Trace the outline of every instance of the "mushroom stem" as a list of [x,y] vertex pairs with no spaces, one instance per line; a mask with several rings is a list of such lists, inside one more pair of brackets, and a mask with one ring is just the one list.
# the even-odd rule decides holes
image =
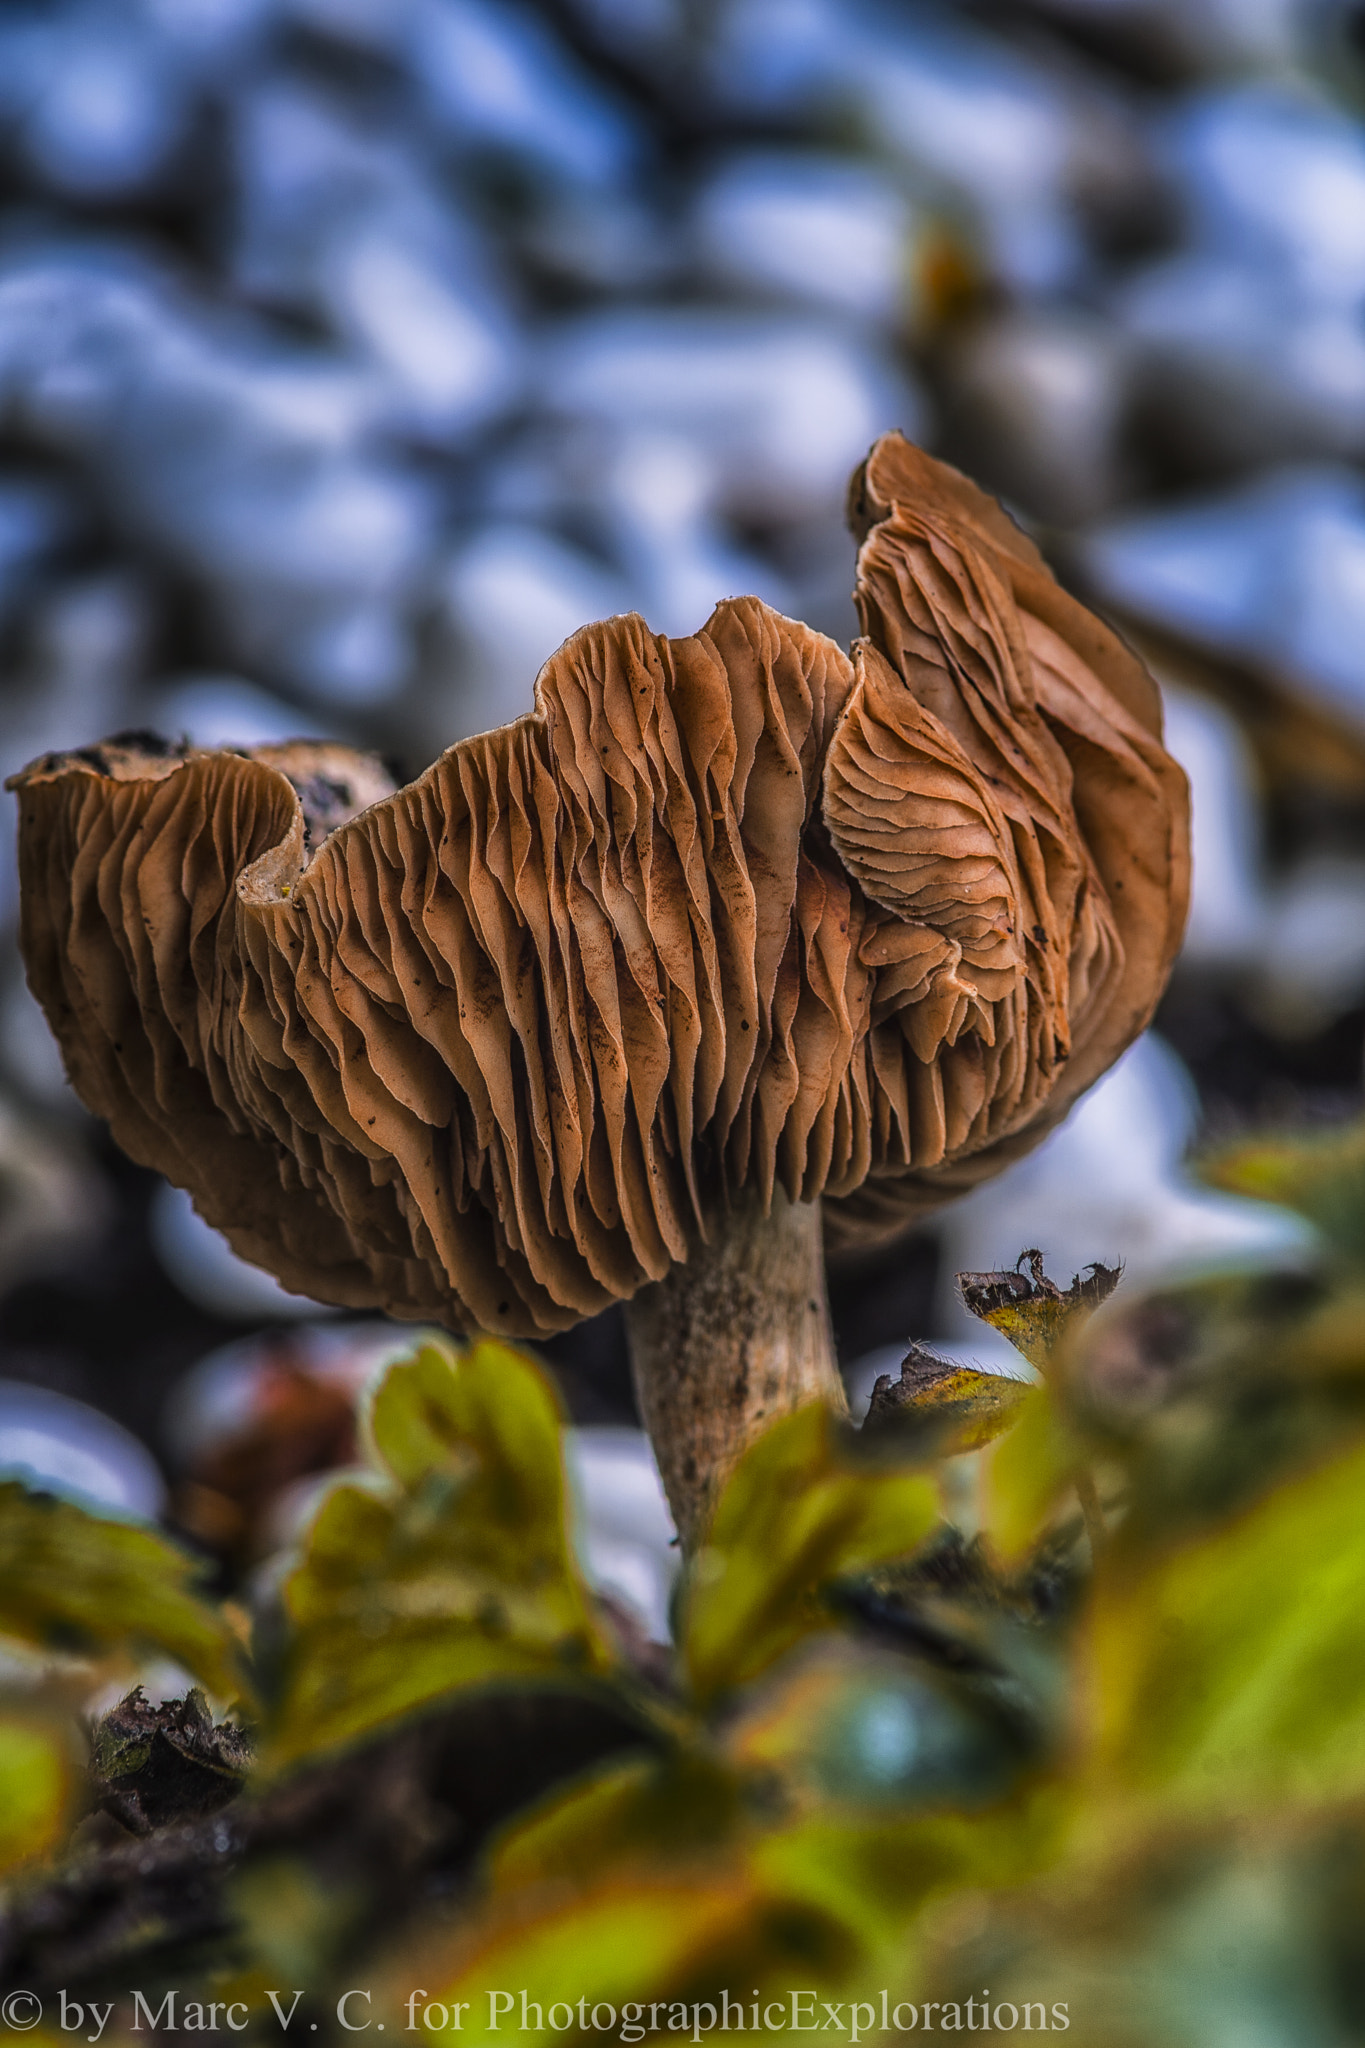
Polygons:
[[695,1245],[688,1259],[625,1304],[636,1394],[683,1547],[690,1554],[700,1543],[722,1483],[752,1440],[773,1420],[819,1398],[846,1413],[846,1401],[836,1362],[826,1289],[819,1204],[792,1203],[777,1189],[767,1214],[754,1194],[743,1194],[714,1223],[710,1242]]

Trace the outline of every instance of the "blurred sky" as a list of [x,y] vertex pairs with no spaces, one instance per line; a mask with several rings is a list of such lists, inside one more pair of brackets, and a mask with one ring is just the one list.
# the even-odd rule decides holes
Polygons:
[[847,635],[850,550],[839,520],[844,479],[875,433],[894,423],[965,461],[1056,536],[1064,559],[1113,603],[1232,656],[1270,661],[1365,732],[1365,525],[1356,462],[1365,444],[1365,144],[1351,96],[1361,77],[1362,10],[1315,0],[1044,0],[1005,6],[772,0],[49,0],[0,13],[0,541],[5,761],[143,716],[209,740],[311,726],[359,732],[423,760],[453,738],[524,709],[538,663],[583,619],[631,605],[671,633],[695,629],[717,598],[743,588]]

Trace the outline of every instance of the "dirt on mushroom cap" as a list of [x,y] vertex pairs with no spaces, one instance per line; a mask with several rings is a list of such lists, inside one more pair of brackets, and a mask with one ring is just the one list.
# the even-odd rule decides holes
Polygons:
[[[1025,538],[967,480],[889,435],[854,482],[864,640],[853,654],[749,597],[723,602],[698,635],[669,641],[632,615],[583,628],[544,666],[527,716],[452,748],[408,788],[385,793],[369,762],[348,794],[337,749],[171,755],[135,746],[44,759],[18,777],[25,959],[78,1091],[133,1156],[168,1173],[242,1254],[302,1293],[404,1315],[527,1335],[561,1328],[663,1275],[738,1187],[824,1200],[836,1236],[887,1232],[1027,1150],[1143,1027],[1161,990],[1182,926],[1188,869],[1185,779],[1160,746],[1156,687],[1113,634],[1059,589]],[[308,846],[303,795],[328,834]]]

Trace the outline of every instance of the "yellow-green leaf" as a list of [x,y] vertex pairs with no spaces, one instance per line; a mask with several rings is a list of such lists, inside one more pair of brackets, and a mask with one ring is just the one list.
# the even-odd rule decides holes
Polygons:
[[701,1702],[754,1676],[803,1636],[831,1619],[817,1595],[830,1580],[914,1552],[938,1520],[938,1494],[933,1482],[917,1472],[875,1465],[854,1456],[832,1413],[817,1403],[780,1420],[747,1451],[722,1492],[704,1545],[692,1567],[684,1611],[683,1652],[691,1685]]
[[294,1630],[267,1748],[277,1763],[350,1741],[453,1690],[491,1682],[581,1674],[605,1667],[608,1653],[595,1629],[567,1540],[559,1413],[552,1389],[531,1361],[495,1341],[481,1341],[465,1352],[425,1344],[413,1360],[391,1367],[373,1401],[370,1438],[386,1473],[370,1485],[342,1484],[327,1496],[309,1534],[304,1560],[285,1585],[285,1605]]
[[70,1742],[56,1724],[12,1708],[0,1708],[0,1873],[50,1854],[57,1846],[70,1816],[75,1778]]
[[1057,1853],[1070,1803],[1049,1785],[976,1813],[943,1811],[900,1821],[855,1821],[818,1811],[758,1839],[749,1852],[750,1867],[765,1891],[807,1904],[841,1920],[864,1938],[879,1942],[905,1941],[913,1915],[933,1897],[956,1891],[976,1891],[1016,1883],[1043,1868]]
[[1026,1388],[1016,1426],[989,1450],[985,1482],[985,1529],[995,1553],[1008,1564],[1029,1552],[1042,1534],[1058,1503],[1085,1467],[1085,1452],[1047,1387]]
[[[752,1907],[751,1891],[741,1874],[696,1879],[639,1874],[611,1880],[567,1897],[560,1893],[493,1923],[461,1959],[443,1958],[438,1949],[408,1959],[384,2003],[399,2011],[414,1985],[431,1986],[430,1996],[415,1998],[415,2019],[425,2035],[449,2032],[483,2041],[508,2035],[523,2043],[579,2037],[580,1999],[588,2017],[595,2006],[609,2004],[618,2010],[618,2026],[607,2031],[619,2038],[619,2010],[632,2001],[667,1998],[711,1947],[730,1936]],[[592,2037],[591,2020],[581,2032]]]
[[1194,1806],[1242,1809],[1253,1802],[1351,1797],[1365,1788],[1365,1586],[1365,1448],[1357,1446],[1345,1456],[1280,1488],[1214,1534],[1140,1568],[1116,1563],[1097,1585],[1091,1628],[1092,1687],[1096,1706],[1096,1769],[1102,1781]]
[[1359,1264],[1365,1239],[1365,1119],[1358,1118],[1342,1127],[1276,1136],[1258,1135],[1204,1156],[1199,1162],[1200,1177],[1216,1187],[1288,1208],[1307,1219],[1354,1262]]
[[193,1590],[199,1569],[193,1560],[153,1530],[95,1516],[75,1504],[30,1490],[13,1481],[0,1483],[0,1633],[48,1651],[92,1657],[122,1649],[165,1655],[185,1667],[221,1698],[230,1699],[242,1691],[243,1678],[235,1637],[221,1612]]
[[676,1750],[659,1755],[610,1762],[597,1774],[549,1798],[508,1832],[494,1854],[491,1867],[493,1887],[500,1893],[566,1880],[585,1882],[623,1864],[665,1860],[715,1848],[731,1833],[739,1818],[739,1781],[719,1760],[702,1751]]

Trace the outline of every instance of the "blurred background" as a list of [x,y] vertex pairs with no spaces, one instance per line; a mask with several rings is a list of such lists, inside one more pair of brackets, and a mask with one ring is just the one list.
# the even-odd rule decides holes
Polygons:
[[[1344,0],[969,0],[175,0],[12,0],[0,10],[0,768],[134,726],[217,745],[326,733],[378,748],[407,778],[452,741],[528,709],[537,667],[579,623],[633,607],[667,633],[694,631],[722,595],[750,591],[846,641],[855,629],[844,482],[876,433],[895,424],[999,491],[1066,580],[1138,643],[1167,688],[1170,741],[1195,785],[1195,898],[1187,945],[1156,1027],[1038,1155],[889,1254],[832,1275],[837,1334],[856,1403],[915,1335],[986,1355],[952,1296],[954,1271],[1007,1264],[1039,1239],[1061,1279],[1084,1260],[1124,1258],[1131,1276],[1295,1248],[1293,1225],[1200,1189],[1181,1163],[1193,1142],[1255,1119],[1339,1119],[1359,1103],[1365,1014],[1365,5]],[[176,1192],[122,1160],[75,1102],[18,964],[10,798],[0,857],[0,1465],[131,1514],[166,1515],[237,1576],[277,1540],[326,1472],[351,1456],[354,1390],[407,1333],[302,1304],[235,1260]],[[661,1634],[669,1529],[635,1422],[619,1315],[546,1346],[570,1407],[592,1569]]]

